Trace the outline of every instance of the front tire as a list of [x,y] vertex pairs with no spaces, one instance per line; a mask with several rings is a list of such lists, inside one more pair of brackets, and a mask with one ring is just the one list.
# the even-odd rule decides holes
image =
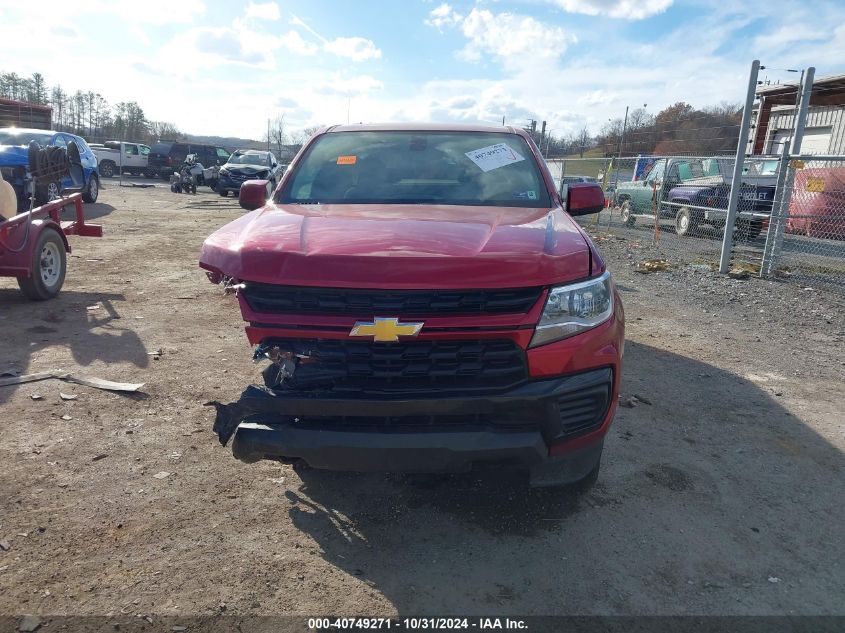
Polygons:
[[92,173],[89,179],[88,185],[86,189],[82,194],[83,201],[87,203],[96,203],[99,193],[99,185],[97,176]]
[[42,301],[55,297],[60,291],[64,281],[66,272],[66,254],[64,242],[56,231],[51,228],[45,228],[40,234],[33,250],[31,265],[32,276],[28,277],[18,277],[17,281],[22,292],[31,300]]
[[675,224],[676,234],[682,237],[687,236],[698,227],[699,219],[697,215],[692,210],[687,207],[681,207],[677,212],[675,219]]
[[625,200],[622,204],[620,211],[622,220],[625,225],[630,227],[634,225],[636,221],[636,217],[633,213],[632,205],[630,200]]
[[228,197],[229,191],[224,189],[219,191],[218,192],[221,197]]

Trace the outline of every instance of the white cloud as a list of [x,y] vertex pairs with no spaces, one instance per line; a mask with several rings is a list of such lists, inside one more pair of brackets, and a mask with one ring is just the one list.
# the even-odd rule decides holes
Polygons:
[[206,53],[219,56],[226,61],[254,65],[269,61],[267,55],[257,50],[250,50],[244,44],[241,37],[236,31],[229,29],[197,29],[195,39],[196,49],[201,53]]
[[139,43],[145,46],[151,46],[151,41],[149,37],[144,30],[137,26],[133,26],[128,30],[130,37],[135,39]]
[[49,28],[50,34],[59,37],[74,40],[78,40],[80,37],[79,31],[75,27],[68,25],[55,25]]
[[456,12],[449,4],[443,3],[429,13],[429,17],[425,20],[425,24],[437,28],[442,31],[444,27],[456,26],[462,20],[462,16]]
[[568,44],[575,42],[578,38],[557,26],[548,26],[531,17],[507,13],[495,14],[487,10],[473,9],[467,16],[461,17],[454,13],[452,24],[459,26],[463,34],[469,41],[459,54],[461,58],[471,61],[478,61],[492,57],[512,66],[523,66],[529,64],[536,64],[539,59],[555,59],[564,53]]
[[319,83],[316,87],[316,91],[325,94],[334,94],[350,96],[367,94],[369,92],[383,89],[384,85],[381,81],[369,75],[362,75],[346,78],[338,74],[333,74],[330,80]]
[[261,3],[255,3],[250,1],[246,9],[245,17],[249,19],[253,18],[267,20],[278,20],[281,14],[279,7],[275,2]]
[[672,5],[674,0],[553,0],[555,4],[570,13],[579,13],[594,16],[601,15],[616,18],[639,20],[664,12]]
[[339,37],[324,44],[324,49],[329,52],[339,56],[351,59],[353,61],[357,62],[380,58],[382,53],[371,40],[359,37]]
[[823,40],[827,39],[827,34],[824,30],[812,27],[812,25],[790,24],[758,36],[754,38],[754,47],[759,50],[769,53],[775,50],[779,50],[789,45],[800,43]]
[[299,32],[291,30],[278,38],[279,45],[291,52],[301,55],[314,55],[318,50],[318,46],[303,39]]

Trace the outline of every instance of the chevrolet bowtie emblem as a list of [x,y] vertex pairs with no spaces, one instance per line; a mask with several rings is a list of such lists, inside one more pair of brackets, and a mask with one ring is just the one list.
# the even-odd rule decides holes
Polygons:
[[422,322],[416,323],[400,323],[397,318],[376,318],[371,322],[356,322],[354,326],[350,332],[350,336],[371,336],[375,342],[395,342],[399,340],[399,336],[416,336],[420,331],[424,325]]

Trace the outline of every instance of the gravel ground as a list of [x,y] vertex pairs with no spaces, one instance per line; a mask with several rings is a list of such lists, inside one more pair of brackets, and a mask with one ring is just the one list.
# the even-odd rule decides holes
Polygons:
[[688,265],[644,276],[633,269],[648,253],[626,241],[600,234],[597,241],[623,292],[628,325],[622,395],[636,407],[620,408],[608,438],[599,483],[582,497],[525,492],[522,481],[499,475],[425,478],[295,472],[290,467],[269,462],[246,466],[234,460],[211,432],[212,413],[203,402],[235,399],[246,383],[258,379],[235,301],[207,282],[196,265],[200,244],[209,233],[242,212],[232,202],[204,190],[194,198],[159,189],[121,189],[111,185],[89,209],[106,227],[103,239],[70,238],[74,249],[64,293],[48,303],[28,303],[17,291],[14,280],[0,280],[0,372],[9,365],[25,373],[60,368],[116,380],[146,383],[143,395],[125,396],[54,381],[0,388],[0,545],[0,614],[71,614],[139,616],[297,614],[845,614],[843,447],[845,443],[845,326],[842,296],[779,282],[728,279]]

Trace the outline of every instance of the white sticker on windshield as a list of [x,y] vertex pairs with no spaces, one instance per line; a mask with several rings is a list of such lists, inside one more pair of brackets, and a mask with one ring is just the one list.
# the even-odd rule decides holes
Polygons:
[[477,165],[482,171],[486,172],[517,162],[524,160],[524,158],[505,143],[500,143],[468,152],[465,155]]

